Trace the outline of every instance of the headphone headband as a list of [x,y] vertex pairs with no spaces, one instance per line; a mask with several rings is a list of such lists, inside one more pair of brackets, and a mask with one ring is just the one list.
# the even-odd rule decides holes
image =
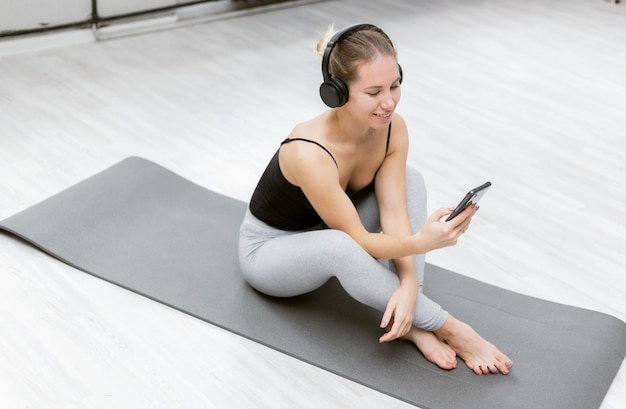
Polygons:
[[[369,24],[356,24],[347,27],[333,35],[327,44],[322,59],[322,66],[323,82],[320,87],[320,95],[324,103],[329,107],[333,108],[343,106],[348,100],[348,86],[340,79],[331,75],[329,69],[331,54],[335,46],[345,38],[355,32],[360,31],[375,31],[383,35],[393,47],[393,44],[388,36],[379,27]],[[402,82],[402,71],[400,66],[398,65],[400,73],[400,82]]]
[[381,29],[371,24],[356,24],[347,27],[335,33],[328,42],[325,49],[322,60],[322,71],[324,82],[330,81],[331,77],[329,70],[329,63],[331,54],[334,47],[342,40],[351,34],[358,31],[376,31],[381,33],[389,39]]

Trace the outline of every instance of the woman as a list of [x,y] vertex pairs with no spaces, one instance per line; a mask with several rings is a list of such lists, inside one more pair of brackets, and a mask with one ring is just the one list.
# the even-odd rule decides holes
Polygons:
[[[425,185],[420,174],[406,164],[409,140],[405,121],[394,111],[399,101],[402,73],[393,44],[384,32],[375,26],[364,24],[349,27],[333,35],[331,29],[317,46],[322,58],[323,83],[320,88],[320,96],[331,109],[312,119],[297,125],[275,154],[257,185],[240,231],[240,262],[245,279],[257,290],[272,296],[289,297],[313,291],[335,275],[347,293],[357,300],[383,312],[380,327],[386,329],[379,342],[403,339],[413,342],[427,359],[444,369],[455,369],[458,355],[475,374],[508,373],[512,365],[511,360],[482,338],[469,326],[453,317],[423,293],[424,254],[432,250],[456,244],[459,236],[465,232],[478,208],[474,205],[449,222],[440,222],[452,209],[439,209],[427,218]],[[378,260],[393,260],[386,265]]]

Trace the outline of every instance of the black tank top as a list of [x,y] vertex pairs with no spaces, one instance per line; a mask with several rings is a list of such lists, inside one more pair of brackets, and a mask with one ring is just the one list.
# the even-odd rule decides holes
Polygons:
[[[276,151],[260,179],[251,198],[249,209],[254,216],[271,226],[282,230],[295,231],[308,229],[323,222],[304,194],[301,188],[290,183],[281,172],[279,165],[279,150]],[[346,192],[354,204],[374,190],[375,177],[366,187],[354,192]],[[299,138],[290,139],[286,138],[281,145],[295,141],[302,141],[316,144],[326,151],[337,165],[335,158],[325,147],[315,141]],[[391,123],[388,130],[386,146],[386,153],[388,149],[391,130]]]

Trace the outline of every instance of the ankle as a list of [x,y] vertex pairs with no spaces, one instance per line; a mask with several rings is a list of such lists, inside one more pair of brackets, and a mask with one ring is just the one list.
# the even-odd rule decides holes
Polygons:
[[416,343],[420,335],[420,329],[414,326],[412,326],[408,333],[402,337],[400,338],[415,343]]
[[448,340],[457,337],[462,331],[461,327],[465,324],[451,315],[449,315],[448,318],[444,324],[440,329],[433,331],[435,335],[444,340]]

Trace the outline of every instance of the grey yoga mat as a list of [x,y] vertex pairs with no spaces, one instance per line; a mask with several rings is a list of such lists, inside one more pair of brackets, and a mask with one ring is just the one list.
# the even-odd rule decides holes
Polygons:
[[243,280],[239,272],[237,257],[237,235],[246,204],[198,186],[147,160],[131,157],[1,222],[0,227],[28,241],[53,256],[79,269],[280,351],[425,409],[520,408],[583,409],[598,408],[614,378],[626,353],[626,325],[620,320],[605,314],[544,301],[495,287],[432,265],[427,265],[427,293],[455,315],[470,323],[514,360],[515,367],[509,376],[475,376],[461,363],[454,371],[444,371],[427,362],[411,344],[400,341],[382,345],[378,343],[380,313],[359,304],[346,295],[334,279],[313,293],[289,299],[274,299],[255,292]]

